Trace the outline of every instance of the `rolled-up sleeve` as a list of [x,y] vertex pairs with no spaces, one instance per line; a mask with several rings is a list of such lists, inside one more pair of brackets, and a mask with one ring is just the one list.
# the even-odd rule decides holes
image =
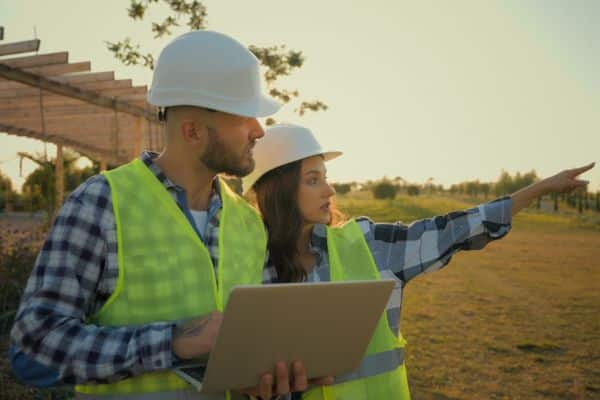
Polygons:
[[97,176],[85,183],[70,196],[60,211],[37,259],[30,277],[11,331],[11,362],[16,376],[24,383],[39,386],[92,382],[109,382],[144,372],[169,368],[172,363],[171,343],[172,323],[160,322],[145,325],[113,328],[96,326],[89,323],[89,317],[99,309],[112,293],[106,282],[118,275],[118,267],[107,268],[107,257],[116,257],[116,241],[110,235],[114,234],[114,217],[110,200],[110,189],[103,176]]

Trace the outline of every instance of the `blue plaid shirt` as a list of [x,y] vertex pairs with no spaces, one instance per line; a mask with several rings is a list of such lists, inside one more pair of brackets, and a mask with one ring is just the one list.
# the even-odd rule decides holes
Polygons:
[[[398,223],[376,223],[367,217],[360,217],[356,219],[382,278],[395,280],[396,284],[386,308],[388,322],[391,330],[397,334],[400,330],[400,317],[404,287],[409,281],[423,273],[436,271],[446,266],[457,251],[482,249],[491,241],[504,237],[511,228],[512,201],[510,197],[504,197],[474,208],[416,221],[409,225]],[[317,264],[307,277],[308,282],[330,281],[330,268],[327,244],[326,226],[318,224],[313,228],[311,240],[311,250],[317,257]],[[276,271],[270,259],[267,268],[273,281],[276,277]]]
[[[38,257],[27,286],[11,332],[11,358],[14,372],[21,381],[38,386],[45,386],[57,383],[73,384],[93,381],[108,382],[144,372],[170,368],[174,362],[171,347],[172,322],[159,322],[136,327],[110,328],[88,325],[85,321],[99,310],[115,290],[119,271],[118,262],[116,227],[109,183],[102,174],[91,178],[75,190],[68,198],[58,214]],[[206,245],[214,265],[218,265],[218,231],[221,200],[216,179],[207,212],[207,224],[203,227],[197,227],[185,202],[185,190],[168,179],[153,160],[158,154],[146,152],[140,157],[172,196]]]
[[[146,372],[172,368],[175,362],[171,349],[173,322],[160,322],[139,326],[108,328],[85,324],[87,319],[98,311],[116,288],[118,273],[118,260],[116,230],[109,185],[102,174],[89,179],[69,196],[59,213],[39,255],[28,283],[11,332],[11,363],[18,378],[25,383],[38,386],[92,382],[109,382]],[[402,285],[421,273],[436,270],[446,265],[456,251],[482,248],[487,242],[502,237],[511,229],[511,198],[503,198],[472,209],[418,221],[410,225],[374,223],[366,217],[357,219],[383,277],[393,275]],[[171,182],[153,161],[156,154],[147,152],[140,157],[173,197],[193,225],[209,251],[215,268],[218,264],[218,230],[221,205],[219,187],[215,183],[209,206],[206,227],[196,227],[185,202],[185,190]],[[316,225],[311,242],[314,250],[319,256],[317,265],[308,280],[329,280],[329,269],[324,226]],[[263,274],[263,283],[276,282],[276,269],[267,261]],[[401,298],[392,299],[388,312],[399,316]]]

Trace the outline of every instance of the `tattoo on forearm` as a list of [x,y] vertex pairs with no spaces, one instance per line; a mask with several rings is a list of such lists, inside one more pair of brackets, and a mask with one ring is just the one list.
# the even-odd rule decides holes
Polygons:
[[174,338],[184,338],[197,336],[201,334],[206,327],[211,318],[210,316],[207,317],[187,322],[183,325],[175,327],[174,334]]

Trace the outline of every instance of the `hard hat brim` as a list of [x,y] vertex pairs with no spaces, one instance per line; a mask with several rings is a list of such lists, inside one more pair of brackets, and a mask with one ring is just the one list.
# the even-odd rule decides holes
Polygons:
[[247,176],[242,179],[242,191],[245,196],[249,191],[259,179],[267,173],[271,171],[284,165],[318,155],[322,155],[324,157],[324,161],[329,161],[342,155],[344,152],[336,151],[326,151],[324,152],[314,152],[300,155],[293,159],[286,160],[286,163],[277,163],[277,165],[272,165],[269,169],[259,172],[255,170]]
[[281,108],[281,104],[273,98],[262,94],[257,98],[253,98],[245,100],[211,97],[208,96],[204,93],[195,92],[188,89],[160,89],[158,90],[150,90],[148,94],[148,102],[159,107],[186,106],[194,106],[212,109],[219,111],[241,116],[254,118],[270,116],[275,113]]

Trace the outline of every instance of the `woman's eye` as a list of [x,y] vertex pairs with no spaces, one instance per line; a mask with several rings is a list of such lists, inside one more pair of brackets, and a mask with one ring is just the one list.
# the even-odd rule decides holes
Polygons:
[[310,178],[308,182],[311,185],[317,184],[318,183],[318,179],[316,178]]

